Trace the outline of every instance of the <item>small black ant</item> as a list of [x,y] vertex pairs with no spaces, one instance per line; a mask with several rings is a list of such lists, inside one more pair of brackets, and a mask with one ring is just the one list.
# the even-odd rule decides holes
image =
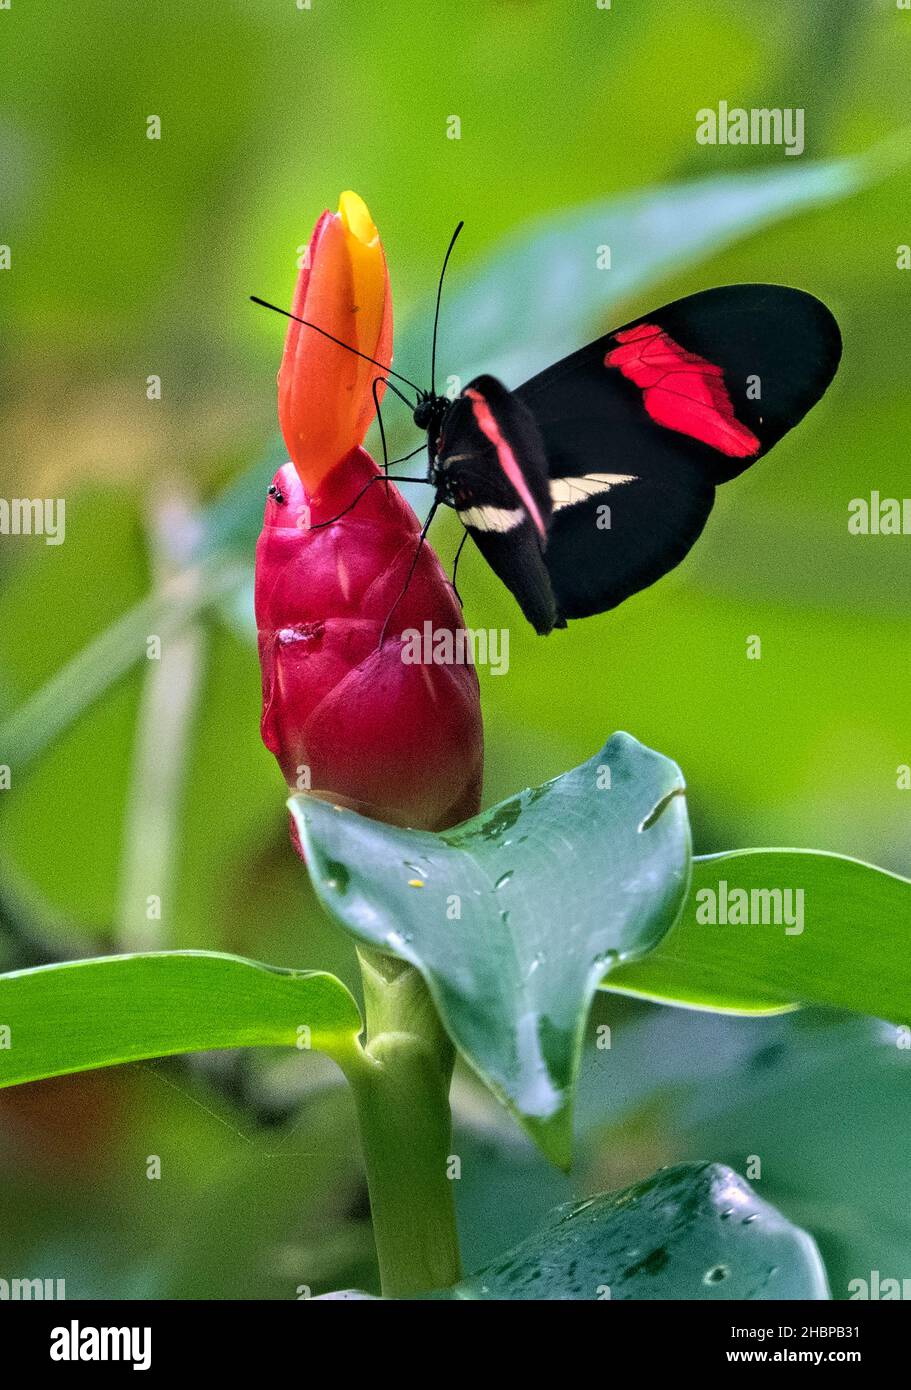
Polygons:
[[275,501],[277,505],[284,505],[285,501],[284,495],[278,486],[273,484],[268,487],[268,495]]

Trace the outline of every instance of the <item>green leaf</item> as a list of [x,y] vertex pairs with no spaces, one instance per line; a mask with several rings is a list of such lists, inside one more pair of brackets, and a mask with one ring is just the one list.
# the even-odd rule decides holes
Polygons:
[[34,968],[0,976],[0,1033],[9,1039],[9,1047],[0,1048],[0,1087],[99,1067],[188,1052],[253,1046],[298,1047],[301,1042],[342,1062],[351,1056],[362,1025],[357,1005],[343,983],[329,974],[276,969],[232,955],[180,951],[107,957]]
[[[775,1013],[804,1004],[826,1005],[901,1022],[911,1022],[911,880],[851,858],[820,851],[788,849],[749,849],[695,859],[689,896],[677,924],[646,958],[618,969],[603,987],[668,1003],[733,1013]],[[802,891],[803,925],[757,921],[752,925],[699,923],[696,912],[704,916],[714,897],[720,910],[720,884],[724,882],[728,900],[736,888],[751,894],[776,889]],[[750,896],[756,907],[753,918],[774,915],[775,902],[766,911],[764,898]],[[800,899],[794,895],[789,916],[794,918]]]
[[[799,213],[842,199],[909,162],[906,132],[858,156],[767,168],[674,183],[551,213],[522,226],[447,290],[441,346],[445,371],[456,373],[463,382],[481,372],[494,373],[512,387],[615,324],[607,319],[625,299],[742,238]],[[426,371],[426,346],[432,326],[434,301],[429,298],[397,355],[398,368],[419,382]],[[595,251],[602,245],[611,248],[611,269],[599,268]]]
[[600,980],[616,961],[635,959],[656,944],[676,917],[684,897],[689,869],[689,834],[681,774],[673,763],[624,734],[615,734],[595,758],[555,780],[512,797],[461,826],[441,834],[398,829],[301,795],[290,800],[317,893],[327,908],[359,941],[410,962],[423,974],[449,1035],[485,1082],[512,1109],[550,1158],[564,1166],[570,1159],[572,1100],[588,1006]]
[[[821,1248],[834,1298],[847,1299],[858,1290],[853,1281],[879,1269],[885,1278],[907,1271],[911,1260],[911,1230],[908,1219],[908,1171],[907,1138],[911,1122],[907,1035],[896,1026],[861,1017],[805,1010],[751,1027],[741,1019],[730,1022],[693,1014],[689,1018],[712,1028],[721,1054],[727,1053],[729,1065],[705,1080],[666,1087],[657,1105],[667,1106],[663,1128],[671,1161],[708,1152],[734,1162],[734,1156],[753,1152],[757,1135],[762,1135],[762,1191],[769,1201],[785,1204],[789,1215],[812,1233]],[[743,1051],[738,1065],[721,1032],[725,1030]],[[618,1136],[602,1129],[598,1140],[609,1147]],[[679,1038],[683,1049],[693,1048],[693,1029],[689,1038]]]
[[[547,1225],[506,1254],[453,1287],[423,1296],[432,1300],[566,1301],[695,1300],[828,1300],[830,1295],[824,1267],[813,1239],[754,1193],[747,1182],[725,1165],[705,1162],[677,1164],[621,1191],[557,1207]],[[356,1289],[322,1296],[329,1301],[370,1298]]]
[[547,1226],[489,1266],[433,1298],[569,1300],[826,1300],[830,1296],[825,1271],[812,1238],[759,1198],[741,1177],[722,1164],[688,1163],[666,1169],[626,1189],[557,1208]]

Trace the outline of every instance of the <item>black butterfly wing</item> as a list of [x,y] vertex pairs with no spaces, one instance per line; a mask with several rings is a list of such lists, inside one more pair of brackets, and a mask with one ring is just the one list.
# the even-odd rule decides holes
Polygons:
[[521,528],[506,535],[465,522],[465,526],[487,563],[516,598],[524,615],[539,635],[546,635],[556,627],[566,627],[566,622],[559,612],[549,571],[545,563],[541,547],[529,523],[522,523]]
[[445,499],[451,504],[488,564],[516,598],[525,616],[540,635],[566,623],[560,618],[544,554],[551,517],[550,484],[543,442],[531,413],[498,380],[484,375],[471,382],[446,413],[437,447],[437,463],[444,481]]
[[606,611],[668,572],[684,557],[706,524],[717,485],[734,477],[770,450],[817,402],[833,378],[842,351],[839,330],[828,308],[806,292],[775,285],[740,285],[709,290],[672,303],[602,337],[528,381],[513,394],[531,411],[543,441],[552,487],[552,513],[545,558],[560,613],[569,619]]
[[[714,502],[715,489],[698,470],[677,461],[672,467],[649,470],[649,474],[614,483],[582,502],[571,500],[555,509],[545,560],[560,615],[565,619],[581,618],[607,611],[661,578],[682,561],[704,528]],[[570,496],[573,500],[579,496],[578,481],[573,478]],[[596,475],[600,484],[604,475]]]

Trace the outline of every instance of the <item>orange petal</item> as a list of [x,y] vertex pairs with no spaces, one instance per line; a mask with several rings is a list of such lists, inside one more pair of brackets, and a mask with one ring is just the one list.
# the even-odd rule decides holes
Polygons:
[[[363,440],[375,413],[372,383],[382,376],[382,368],[357,356],[310,327],[290,321],[279,377],[279,420],[292,461],[308,491],[313,492],[329,471]],[[316,225],[295,292],[292,312],[382,364],[390,364],[392,343],[392,311],[387,267],[381,241],[364,203],[353,193],[344,193],[337,214],[324,213]],[[380,399],[384,388],[380,381],[376,391]]]

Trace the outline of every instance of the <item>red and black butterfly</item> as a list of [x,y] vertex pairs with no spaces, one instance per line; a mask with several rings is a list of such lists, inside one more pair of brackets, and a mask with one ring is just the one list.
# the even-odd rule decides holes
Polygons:
[[713,505],[716,486],[735,477],[768,452],[821,398],[835,374],[841,354],[841,333],[828,307],[804,291],[770,283],[718,287],[680,299],[604,335],[512,390],[488,374],[473,379],[455,399],[421,391],[414,412],[415,424],[428,432],[428,477],[436,495],[422,539],[439,504],[453,507],[487,562],[513,595],[538,634],[612,608],[677,566],[700,535]]

